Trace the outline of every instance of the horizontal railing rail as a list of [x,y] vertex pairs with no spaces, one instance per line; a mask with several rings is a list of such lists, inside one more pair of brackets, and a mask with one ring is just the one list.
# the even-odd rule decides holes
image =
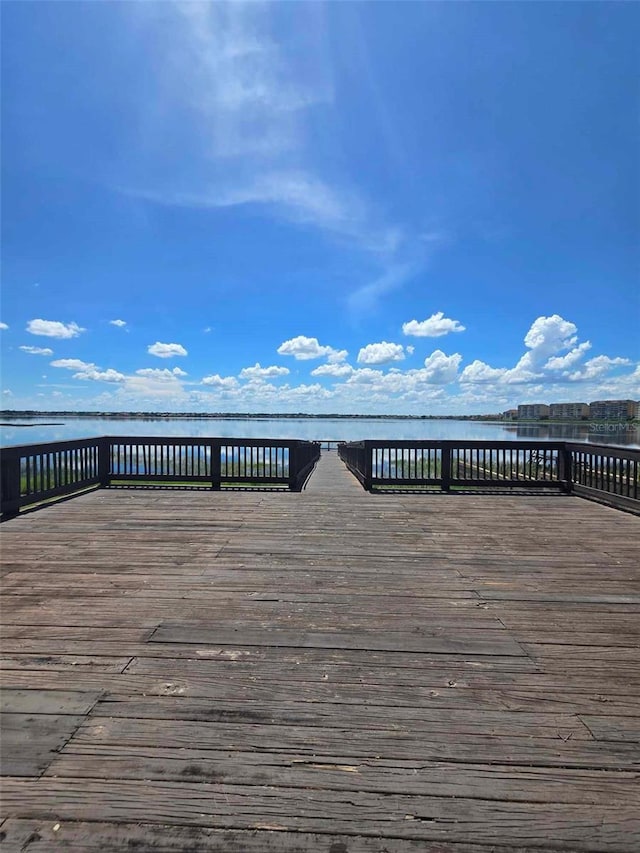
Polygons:
[[619,448],[575,442],[446,440],[404,441],[367,440],[342,444],[338,448],[339,456],[368,491],[389,488],[438,488],[443,490],[485,487],[493,489],[521,487],[532,488],[548,487],[599,499],[628,508],[640,508],[640,450]]
[[208,438],[165,438],[130,436],[105,436],[98,438],[11,447],[0,450],[0,504],[3,519],[17,514],[21,508],[96,486],[105,487],[122,484],[175,485],[201,485],[218,491],[223,485],[286,487],[295,492],[301,489],[320,456],[319,443],[296,440]]

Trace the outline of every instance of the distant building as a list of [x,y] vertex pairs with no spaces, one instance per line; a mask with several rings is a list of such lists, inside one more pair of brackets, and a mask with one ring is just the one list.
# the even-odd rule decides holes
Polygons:
[[551,420],[557,419],[570,420],[585,420],[589,418],[590,409],[588,404],[584,403],[555,403],[550,405],[549,410],[549,416]]
[[549,406],[545,404],[523,404],[518,406],[517,413],[518,419],[541,419],[549,417]]
[[518,409],[507,409],[502,414],[503,419],[508,420],[515,420],[518,416]]
[[603,400],[591,402],[589,408],[589,416],[591,420],[611,420],[630,419],[637,418],[639,413],[639,406],[638,402],[627,399],[625,400]]

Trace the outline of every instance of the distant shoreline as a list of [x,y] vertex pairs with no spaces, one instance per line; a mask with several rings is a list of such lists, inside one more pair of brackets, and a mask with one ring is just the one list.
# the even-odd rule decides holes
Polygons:
[[194,413],[120,412],[67,412],[63,411],[47,412],[25,411],[2,411],[0,415],[5,421],[37,419],[48,417],[71,419],[145,420],[279,420],[286,419],[297,420],[308,419],[325,420],[329,419],[360,420],[454,420],[497,421],[501,419],[489,415],[428,415],[374,414],[343,414],[337,413],[321,414],[299,413]]
[[[378,420],[425,421],[444,420],[467,421],[512,426],[591,425],[595,422],[602,424],[608,423],[636,425],[640,424],[637,419],[599,420],[579,419],[506,419],[492,414],[476,415],[434,415],[364,414],[256,413],[193,413],[121,412],[66,412],[8,411],[0,411],[1,427],[59,426],[64,425],[64,421],[42,422],[42,418],[51,417],[83,420],[87,419],[125,421],[229,420]],[[15,423],[19,421],[33,420],[37,423]]]

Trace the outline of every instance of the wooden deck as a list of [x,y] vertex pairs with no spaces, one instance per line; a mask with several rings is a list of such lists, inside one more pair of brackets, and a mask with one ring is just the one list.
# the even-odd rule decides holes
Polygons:
[[103,489],[2,524],[3,630],[2,851],[209,851],[253,853],[479,853],[541,850],[640,851],[640,578],[637,517],[574,497],[555,495],[370,495],[360,489],[333,453],[325,454],[304,493]]

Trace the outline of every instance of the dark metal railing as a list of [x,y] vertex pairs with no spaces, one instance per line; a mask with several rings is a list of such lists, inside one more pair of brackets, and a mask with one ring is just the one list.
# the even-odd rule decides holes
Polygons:
[[103,459],[101,439],[86,439],[82,440],[29,445],[3,449],[0,453],[0,502],[3,516],[16,514],[22,506],[73,493],[100,483]]
[[617,448],[573,442],[487,441],[394,441],[367,440],[342,444],[338,448],[339,456],[368,491],[397,488],[438,488],[444,491],[467,488],[557,487],[563,491],[606,500],[619,506],[639,507],[640,450]]
[[[98,438],[11,447],[0,451],[0,506],[3,519],[19,513],[20,508],[91,488],[130,484],[167,485],[199,485],[216,490],[234,484],[243,487],[278,486],[300,491],[320,455],[320,443],[294,440],[207,438],[102,437]],[[474,488],[554,487],[566,492],[597,499],[621,507],[640,511],[640,450],[573,442],[487,441],[369,441],[337,443],[338,453],[366,490],[437,488],[443,490]]]
[[582,496],[595,498],[606,496],[610,503],[637,511],[640,506],[640,450],[610,447],[605,445],[584,444],[576,442],[566,443],[567,451],[570,455],[570,478],[572,491]]
[[106,487],[122,484],[177,485],[206,485],[218,491],[223,485],[288,487],[292,492],[301,490],[320,455],[319,443],[295,440],[262,439],[121,437],[117,436],[11,447],[0,450],[0,505],[3,519],[17,514],[21,508],[97,486]]

